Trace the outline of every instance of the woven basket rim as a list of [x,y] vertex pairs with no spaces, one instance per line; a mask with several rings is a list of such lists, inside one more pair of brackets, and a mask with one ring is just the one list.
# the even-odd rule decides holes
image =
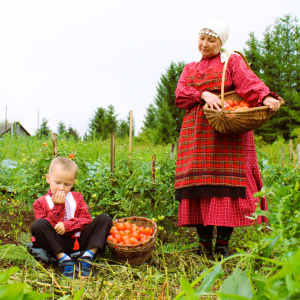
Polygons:
[[[217,113],[218,112],[222,112],[226,114],[244,114],[251,111],[251,112],[258,111],[268,111],[271,109],[267,106],[264,106],[249,108],[247,110],[237,111],[232,111],[221,108],[221,110],[219,110],[213,109],[208,107],[208,103],[207,103],[203,106],[203,110]],[[284,105],[285,103],[284,99],[282,97],[278,96],[278,100],[280,101],[280,106]],[[227,96],[235,93],[238,94],[234,91],[229,91],[231,92],[224,93],[224,96]],[[270,112],[270,114],[274,114],[277,112]],[[218,95],[219,98],[221,98],[221,95]]]
[[143,244],[148,244],[153,243],[153,239],[155,241],[157,234],[157,224],[153,221],[150,219],[143,217],[138,217],[132,216],[134,217],[127,217],[123,218],[113,221],[113,225],[115,225],[117,223],[123,223],[129,220],[134,220],[139,219],[141,220],[150,222],[154,227],[153,233],[146,241],[131,245],[121,245],[116,243],[110,242],[112,241],[107,241],[108,244],[112,246],[116,246],[122,248],[135,248],[145,245]]

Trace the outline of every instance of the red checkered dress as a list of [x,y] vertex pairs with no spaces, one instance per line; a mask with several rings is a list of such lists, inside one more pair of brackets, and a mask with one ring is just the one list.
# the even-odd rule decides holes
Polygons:
[[[216,57],[202,59],[199,63],[191,63],[185,66],[178,83],[176,91],[176,105],[180,108],[187,110],[183,121],[179,140],[175,184],[176,192],[187,191],[197,188],[204,188],[202,193],[200,189],[196,195],[185,197],[181,195],[179,208],[178,221],[178,226],[194,226],[198,224],[225,226],[233,227],[250,225],[254,222],[245,216],[250,216],[255,210],[258,199],[253,198],[253,194],[261,189],[262,183],[257,161],[253,136],[252,132],[241,135],[225,135],[219,133],[212,128],[205,117],[202,109],[205,102],[201,98],[202,91],[209,91],[220,95],[223,66],[219,53]],[[231,55],[226,72],[225,91],[234,90],[246,100],[261,103],[264,97],[268,95],[275,96],[255,74],[247,68],[239,55]],[[261,209],[267,210],[266,200],[262,198]],[[259,217],[258,224],[267,219]],[[235,196],[235,191],[239,191],[239,196]]]

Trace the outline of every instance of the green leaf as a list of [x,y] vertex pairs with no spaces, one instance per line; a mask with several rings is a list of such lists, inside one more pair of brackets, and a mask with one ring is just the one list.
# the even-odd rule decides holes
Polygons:
[[0,286],[0,299],[6,300],[9,299],[19,300],[23,299],[24,291],[30,285],[23,283],[15,283],[13,284],[7,284]]
[[80,300],[82,295],[83,295],[84,291],[83,287],[82,289],[81,289],[78,291],[76,293],[73,298],[73,300]]
[[297,191],[299,190],[299,183],[297,180],[295,184],[294,190]]
[[[240,269],[236,269],[227,279],[225,279],[221,287],[220,292],[225,295],[225,294],[241,296],[242,298],[239,299],[251,299],[253,296],[250,281],[246,274],[241,271]],[[221,298],[224,299],[231,299],[229,298]],[[234,299],[238,299],[240,298],[236,298]]]
[[15,273],[20,270],[18,267],[12,267],[3,272],[0,276],[0,284],[2,284],[8,281],[11,275]]
[[247,297],[231,294],[229,294],[219,293],[220,297],[221,295],[220,299],[223,300],[247,300],[252,299]]
[[23,300],[34,300],[47,299],[52,298],[53,295],[51,294],[42,293],[44,294],[38,294],[38,292],[36,291],[32,291],[29,293],[24,295],[22,299]]
[[186,293],[188,297],[187,299],[190,300],[197,300],[200,298],[197,298],[196,294],[192,287],[187,280],[183,277],[181,277],[180,280],[180,284],[184,292]]
[[210,292],[212,287],[217,280],[219,278],[224,276],[224,272],[221,267],[221,265],[218,265],[213,271],[209,273],[205,276],[201,285],[198,289],[197,287],[196,294],[199,299],[199,296],[206,294]]

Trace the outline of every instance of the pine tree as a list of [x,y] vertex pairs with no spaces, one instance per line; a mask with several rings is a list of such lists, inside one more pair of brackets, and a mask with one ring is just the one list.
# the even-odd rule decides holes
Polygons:
[[79,133],[78,134],[77,130],[73,129],[72,126],[69,125],[69,127],[65,135],[66,135],[66,139],[68,139],[72,138],[76,140],[77,142],[80,138]]
[[43,117],[41,125],[39,129],[38,131],[37,129],[36,135],[40,138],[48,138],[50,136],[51,132],[52,132],[48,126],[48,120],[44,118]]
[[173,142],[179,135],[184,114],[184,111],[175,106],[175,92],[179,78],[185,65],[184,61],[177,64],[172,61],[170,65],[167,69],[165,73],[161,75],[160,80],[156,88],[156,95],[154,99],[154,104],[150,104],[147,110],[144,123],[142,130],[145,134],[151,132],[151,138],[153,138],[156,143],[166,143]]
[[65,124],[61,121],[61,122],[58,123],[57,132],[59,136],[62,136],[66,134],[67,133],[67,129]]
[[[246,44],[249,49],[244,49],[247,59],[250,63],[253,70],[265,83],[271,90],[275,92],[285,100],[285,104],[274,117],[263,126],[254,132],[261,136],[267,141],[272,142],[281,134],[285,139],[289,139],[293,130],[299,127],[300,123],[299,83],[299,44],[300,44],[298,20],[287,15],[282,18],[276,20],[274,25],[266,28],[263,39],[260,43],[255,39],[253,34],[250,34],[250,39]],[[253,68],[253,61],[255,63]]]
[[150,104],[146,110],[145,121],[143,121],[144,125],[144,128],[150,129],[154,129],[155,128],[156,118],[157,110],[153,104],[151,102]]
[[91,121],[90,120],[89,129],[89,135],[92,137],[99,138],[97,139],[101,138],[104,140],[108,138],[110,134],[111,133],[115,133],[117,129],[118,123],[117,119],[117,115],[115,114],[115,110],[113,106],[109,104],[108,109],[107,109],[100,107],[96,109],[95,114]]

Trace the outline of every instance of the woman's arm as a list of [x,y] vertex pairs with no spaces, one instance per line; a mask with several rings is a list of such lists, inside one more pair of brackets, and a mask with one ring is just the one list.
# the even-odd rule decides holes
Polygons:
[[[260,80],[256,74],[246,66],[241,56],[236,54],[232,54],[229,60],[228,67],[235,89],[238,94],[247,101],[256,103],[263,104],[264,99],[268,96],[275,100],[279,98],[275,93],[271,93],[269,89],[262,80]],[[268,106],[271,105],[269,101],[266,101],[264,104]]]
[[201,102],[201,96],[203,91],[199,91],[197,90],[193,87],[187,86],[185,80],[190,69],[196,66],[196,63],[190,63],[184,67],[183,71],[179,79],[175,93],[176,97],[175,104],[178,107],[182,109],[188,109],[193,107],[197,105]]

